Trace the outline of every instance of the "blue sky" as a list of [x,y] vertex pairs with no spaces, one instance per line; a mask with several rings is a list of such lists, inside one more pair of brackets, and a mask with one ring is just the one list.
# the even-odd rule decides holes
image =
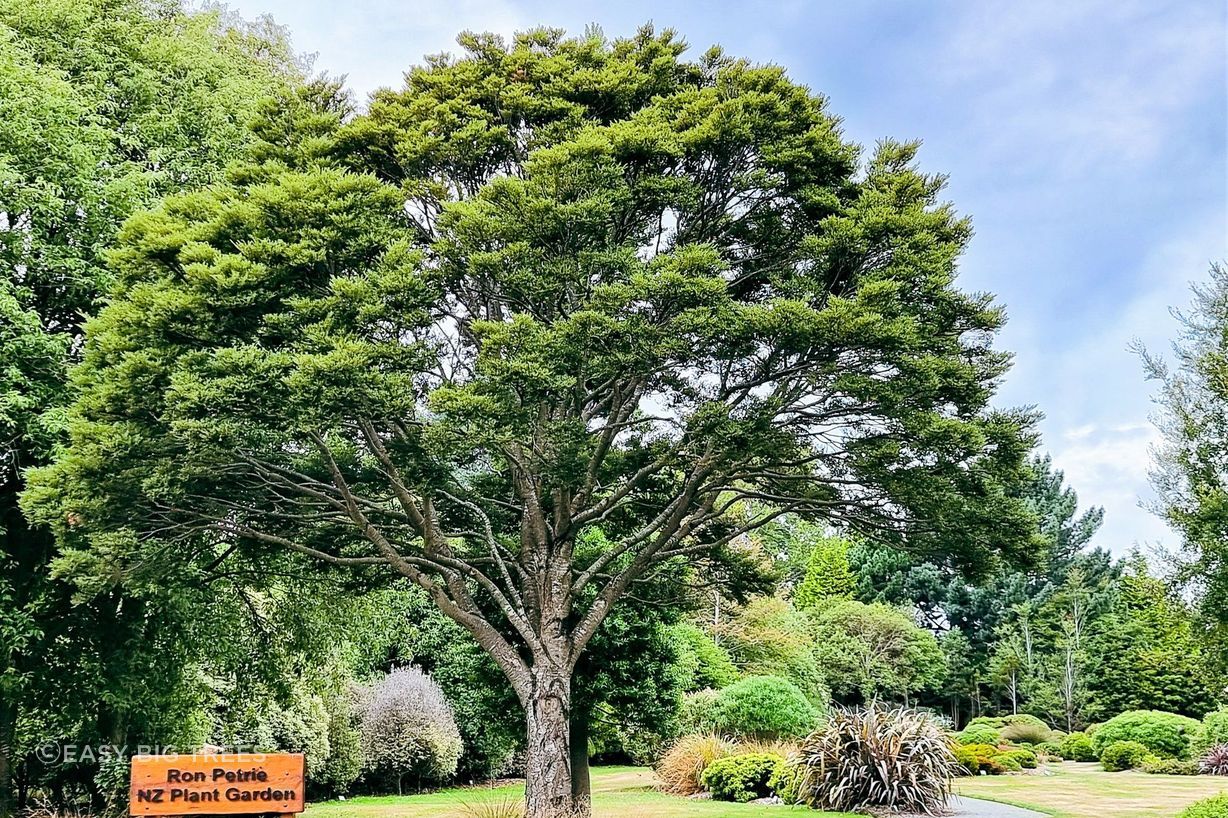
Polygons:
[[268,13],[291,29],[297,49],[318,54],[316,68],[345,75],[360,98],[379,86],[400,85],[402,72],[425,54],[454,49],[454,36],[465,28],[509,33],[539,24],[577,31],[595,22],[610,36],[630,33],[645,21],[678,29],[697,52],[716,42],[733,54],[786,66],[793,77],[828,96],[849,137],[867,146],[886,136],[924,140],[921,162],[925,170],[950,174],[949,197],[974,223],[976,235],[962,265],[962,286],[996,293],[1011,317],[999,343],[1018,357],[997,401],[1003,405],[1036,404],[1045,414],[1044,443],[1086,504],[1104,505],[1107,519],[1096,541],[1120,554],[1135,545],[1176,544],[1175,535],[1138,504],[1150,496],[1147,477],[1152,390],[1129,346],[1133,338],[1162,350],[1175,331],[1168,307],[1187,303],[1189,282],[1204,278],[1210,262],[1228,257],[1228,92],[1226,86],[1228,24],[1224,2],[1105,0],[822,2],[705,3],[670,0],[607,2],[360,0],[231,0],[231,7],[248,17]]

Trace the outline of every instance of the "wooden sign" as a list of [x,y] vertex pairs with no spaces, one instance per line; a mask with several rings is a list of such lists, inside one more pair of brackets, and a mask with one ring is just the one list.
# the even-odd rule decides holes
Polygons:
[[301,754],[203,753],[191,755],[133,756],[131,769],[130,814],[136,816],[221,815],[262,813],[289,814],[305,810],[305,756]]

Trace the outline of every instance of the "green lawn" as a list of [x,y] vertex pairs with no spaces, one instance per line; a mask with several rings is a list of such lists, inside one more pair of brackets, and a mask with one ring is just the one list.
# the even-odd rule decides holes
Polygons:
[[1047,766],[1052,775],[983,776],[958,780],[956,790],[962,795],[1000,801],[1038,810],[1060,818],[1172,818],[1189,804],[1206,797],[1228,791],[1228,778],[1205,776],[1173,776],[1151,775],[1140,772],[1106,772],[1096,763],[1066,762]]
[[[653,789],[653,776],[651,770],[633,767],[603,767],[593,769],[594,811],[596,818],[758,818],[764,816],[782,816],[797,812],[809,817],[840,815],[776,806],[758,806],[694,800],[663,794]],[[465,818],[465,804],[474,805],[484,801],[498,802],[520,798],[523,786],[512,785],[496,788],[474,788],[452,789],[429,794],[399,797],[359,797],[345,801],[330,801],[309,806],[304,818]]]

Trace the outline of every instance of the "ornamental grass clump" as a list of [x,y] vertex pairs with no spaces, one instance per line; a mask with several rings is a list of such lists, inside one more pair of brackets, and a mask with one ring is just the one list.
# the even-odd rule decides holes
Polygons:
[[686,735],[678,739],[662,757],[657,764],[655,770],[660,781],[660,790],[677,795],[691,795],[703,791],[702,776],[706,769],[715,761],[735,754],[740,749],[733,740],[714,734]]
[[800,751],[800,762],[804,769],[797,801],[817,809],[840,811],[863,810],[870,807],[883,807],[901,811],[934,814],[946,807],[953,778],[961,769],[952,752],[952,743],[942,728],[931,716],[904,708],[888,709],[874,705],[863,709],[835,709],[828,723],[805,740]]
[[1200,758],[1198,764],[1199,770],[1202,774],[1223,776],[1228,774],[1228,744],[1218,744],[1207,750]]

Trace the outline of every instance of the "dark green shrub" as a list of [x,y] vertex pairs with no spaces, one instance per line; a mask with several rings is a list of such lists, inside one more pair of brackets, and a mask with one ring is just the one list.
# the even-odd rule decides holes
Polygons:
[[730,756],[713,761],[703,772],[701,782],[704,788],[710,792],[715,800],[739,802],[743,803],[770,796],[771,792],[769,784],[778,765],[785,760],[780,756],[766,753],[750,753]]
[[1206,715],[1199,726],[1191,737],[1190,754],[1194,757],[1199,757],[1206,753],[1210,748],[1218,744],[1228,744],[1228,709],[1220,709]]
[[1143,771],[1150,774],[1191,776],[1199,774],[1199,766],[1198,762],[1190,760],[1162,759],[1154,758],[1144,762],[1142,766]]
[[1091,738],[1082,732],[1072,732],[1063,738],[1059,744],[1059,752],[1064,759],[1085,762],[1098,760],[1098,755]]
[[803,767],[794,759],[785,758],[778,763],[768,782],[768,788],[772,794],[777,796],[787,805],[793,805],[798,803],[804,771]]
[[997,745],[1001,739],[999,731],[987,725],[969,725],[954,737],[961,744],[967,745],[978,744],[986,744]]
[[934,813],[946,805],[952,778],[961,770],[953,754],[950,739],[940,725],[931,716],[903,708],[891,709],[872,706],[864,709],[835,709],[827,723],[804,742],[799,755],[805,770],[799,793],[799,802],[817,809],[848,812],[880,807],[906,812]]
[[1189,806],[1179,814],[1177,818],[1228,818],[1228,794],[1222,794],[1199,801]]
[[1035,769],[1038,764],[1037,756],[1032,751],[1021,748],[1005,750],[996,757],[1000,760],[1009,759],[1017,762],[1022,769]]
[[734,736],[766,739],[804,736],[815,728],[819,720],[819,713],[796,685],[780,677],[761,676],[744,679],[720,691],[713,706],[713,717],[718,731]]
[[1137,741],[1117,741],[1105,747],[1100,756],[1101,764],[1106,771],[1113,772],[1137,768],[1152,756],[1148,747]]
[[1105,748],[1114,743],[1124,741],[1134,741],[1143,745],[1156,755],[1168,758],[1188,758],[1190,750],[1190,740],[1200,724],[1196,719],[1162,711],[1146,711],[1140,710],[1123,713],[1109,720],[1099,727],[1091,738],[1095,750],[1102,756]]

